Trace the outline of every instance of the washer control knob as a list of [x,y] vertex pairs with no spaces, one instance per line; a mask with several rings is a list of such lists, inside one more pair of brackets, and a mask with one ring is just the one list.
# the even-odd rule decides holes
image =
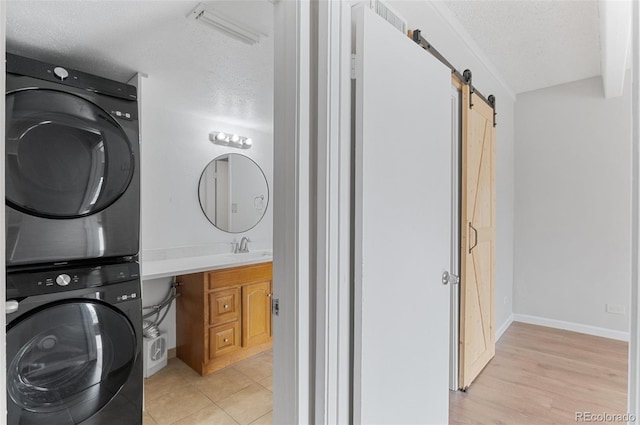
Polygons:
[[64,68],[60,67],[55,67],[53,71],[54,75],[59,79],[62,81],[64,81],[69,75],[68,71]]
[[69,275],[67,274],[59,274],[56,279],[56,283],[60,286],[66,286],[70,283],[71,279]]

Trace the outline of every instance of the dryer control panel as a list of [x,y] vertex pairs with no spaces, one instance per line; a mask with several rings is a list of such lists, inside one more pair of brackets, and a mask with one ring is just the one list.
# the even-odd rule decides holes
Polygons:
[[55,64],[51,64],[7,53],[6,58],[6,71],[10,73],[22,75],[58,83],[97,93],[116,97],[129,100],[137,100],[137,90],[135,86],[93,75]]

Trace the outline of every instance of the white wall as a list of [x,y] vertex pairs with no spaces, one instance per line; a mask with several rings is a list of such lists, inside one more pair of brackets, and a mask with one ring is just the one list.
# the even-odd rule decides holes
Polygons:
[[[190,114],[184,111],[173,111],[170,106],[156,101],[155,96],[162,91],[162,84],[151,76],[144,82],[143,89],[144,93],[142,115],[143,134],[142,145],[142,201],[143,205],[141,249],[143,261],[185,254],[186,256],[230,252],[231,243],[235,238],[239,241],[243,234],[231,234],[218,230],[207,220],[200,207],[198,196],[198,183],[202,172],[208,163],[217,156],[228,153],[240,153],[252,159],[263,169],[271,191],[273,171],[273,144],[272,135]],[[261,222],[247,234],[252,240],[251,249],[272,249],[272,208],[268,208]],[[208,139],[209,133],[216,130],[238,134],[253,138],[253,147],[247,151],[213,144]]]
[[[198,185],[201,173],[209,162],[219,155],[230,153],[241,153],[253,159],[263,170],[267,179],[271,196],[272,192],[273,160],[273,136],[269,134],[190,114],[186,111],[171,110],[171,105],[164,105],[157,98],[164,86],[151,75],[142,81],[141,152],[142,162],[141,173],[142,195],[141,238],[141,259],[144,276],[144,262],[172,258],[205,255],[231,252],[231,242],[247,235],[252,240],[250,250],[272,249],[272,226],[273,217],[271,202],[260,224],[247,232],[235,235],[218,230],[207,220],[200,207],[198,195]],[[208,134],[215,130],[238,134],[253,138],[253,148],[246,150],[240,150],[213,144],[208,139]],[[143,306],[150,306],[165,298],[171,278],[143,280]],[[168,348],[175,348],[175,307],[174,305],[159,329],[168,332]]]
[[500,77],[492,73],[468,44],[462,40],[433,5],[424,1],[392,1],[392,7],[409,21],[409,29],[422,29],[422,35],[460,71],[470,69],[473,73],[473,84],[486,96],[492,94],[496,96],[497,112],[496,147],[496,201],[497,205],[496,218],[497,222],[496,259],[496,317],[496,331],[504,330],[504,326],[510,322],[512,314],[513,282],[514,166],[514,106],[515,100],[510,89],[502,84]]
[[[516,137],[515,160],[516,169],[515,226],[515,313],[623,332],[628,331],[628,313],[630,281],[630,182],[631,176],[630,91],[628,81],[622,98],[603,99],[602,80],[598,77],[518,95],[516,109]],[[605,303],[625,305],[626,314],[620,315],[605,312]]]

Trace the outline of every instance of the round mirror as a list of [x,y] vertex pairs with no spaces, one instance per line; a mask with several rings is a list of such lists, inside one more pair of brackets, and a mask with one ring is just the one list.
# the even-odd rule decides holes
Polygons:
[[199,185],[199,199],[202,210],[210,222],[219,229],[231,233],[238,233],[248,231],[259,223],[266,211],[269,199],[269,194],[267,180],[261,168],[251,159],[243,155],[231,153],[217,157],[206,166],[200,178]]

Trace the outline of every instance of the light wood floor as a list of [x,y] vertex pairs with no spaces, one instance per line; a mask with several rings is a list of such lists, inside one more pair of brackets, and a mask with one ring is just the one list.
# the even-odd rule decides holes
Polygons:
[[502,424],[509,425],[576,424],[576,412],[623,414],[627,411],[627,390],[628,344],[624,342],[555,329],[514,322],[498,342],[495,357],[466,392],[450,392],[450,424]]

